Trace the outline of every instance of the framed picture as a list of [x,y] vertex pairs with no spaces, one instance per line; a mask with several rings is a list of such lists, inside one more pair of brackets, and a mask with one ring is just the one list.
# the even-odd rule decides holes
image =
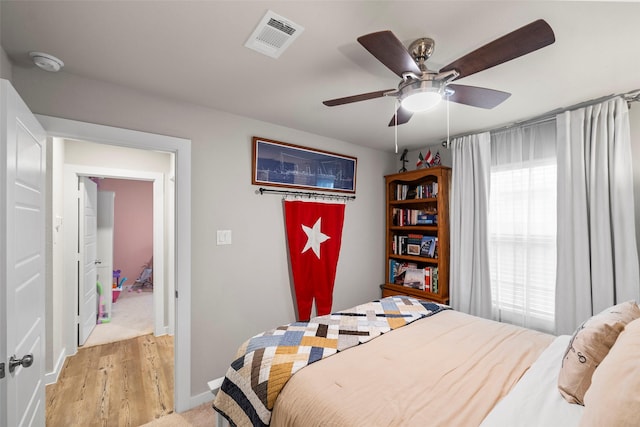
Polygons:
[[252,137],[252,184],[309,189],[324,191],[355,193],[356,189],[356,176],[357,158],[353,157],[276,141],[257,137]]
[[407,244],[407,254],[410,255],[415,255],[419,256],[420,254],[421,248],[419,244]]

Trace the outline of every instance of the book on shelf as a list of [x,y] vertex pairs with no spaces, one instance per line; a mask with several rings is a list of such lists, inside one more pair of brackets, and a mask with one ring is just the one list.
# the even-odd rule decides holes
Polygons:
[[437,214],[432,214],[424,212],[419,212],[416,217],[416,225],[436,225],[437,223]]
[[433,198],[437,197],[438,193],[438,182],[429,182],[424,184],[416,185],[400,184],[396,184],[395,195],[395,200],[407,200],[414,199]]
[[431,292],[433,293],[437,293],[439,292],[438,279],[438,268],[434,267],[431,272]]
[[437,225],[438,222],[435,210],[414,209],[402,208],[392,208],[392,224],[395,226],[422,225]]
[[438,293],[437,285],[436,282],[438,267],[428,266],[423,269],[425,280],[425,290],[434,293]]
[[394,234],[391,240],[391,253],[395,255],[407,255],[424,257],[429,258],[437,258],[438,254],[437,250],[438,246],[438,238],[434,236],[423,235],[421,234],[410,233],[406,235]]
[[412,268],[408,268],[404,273],[404,277],[403,284],[404,286],[414,288],[414,289],[425,290],[425,276],[424,269]]
[[418,267],[417,263],[411,262],[402,262],[391,259],[389,262],[389,275],[388,282],[395,284],[409,287],[438,294],[438,266],[426,266],[422,268]]
[[391,259],[393,260],[389,260],[390,267],[389,268],[389,282],[392,283],[402,285],[404,284],[404,280],[405,274],[408,269],[417,269],[417,263],[407,262],[401,262]]
[[426,183],[418,186],[416,190],[417,194],[418,194],[418,198],[433,198],[437,197],[438,189],[438,182],[429,182],[431,183]]
[[407,253],[407,236],[401,235],[394,235],[393,237],[392,250],[393,254],[398,255],[403,255]]
[[420,256],[421,246],[421,240],[423,236],[420,234],[413,234],[411,233],[407,235],[407,247],[406,254],[416,256]]
[[432,258],[436,257],[435,249],[437,244],[437,237],[433,236],[428,236],[426,235],[421,237],[420,251],[420,255],[425,257]]

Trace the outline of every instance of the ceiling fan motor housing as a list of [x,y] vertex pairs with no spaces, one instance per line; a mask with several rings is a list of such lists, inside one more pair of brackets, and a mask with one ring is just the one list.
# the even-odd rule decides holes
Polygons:
[[426,65],[423,67],[425,61],[432,55],[434,50],[435,44],[434,40],[430,38],[420,38],[412,42],[409,46],[408,51],[421,69],[421,70],[426,71]]

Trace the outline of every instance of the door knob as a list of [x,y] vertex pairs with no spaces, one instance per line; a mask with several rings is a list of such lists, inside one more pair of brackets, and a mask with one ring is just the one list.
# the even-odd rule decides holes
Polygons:
[[9,373],[13,373],[16,367],[21,365],[26,368],[30,367],[33,363],[34,359],[33,354],[27,354],[21,359],[16,359],[14,354],[10,359],[9,362]]

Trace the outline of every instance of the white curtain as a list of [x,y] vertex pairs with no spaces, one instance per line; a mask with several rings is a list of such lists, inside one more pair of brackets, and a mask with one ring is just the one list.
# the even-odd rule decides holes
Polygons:
[[555,120],[491,133],[491,187],[489,221],[489,252],[493,319],[551,333],[555,330],[554,314],[556,270],[556,127]]
[[490,167],[490,134],[486,133],[453,139],[451,144],[452,156],[452,174],[450,226],[451,233],[450,252],[450,298],[452,307],[456,310],[491,319],[491,295],[487,238],[487,225]]
[[558,263],[556,297],[556,334],[570,334],[579,325],[592,315],[614,304],[632,299],[637,301],[640,296],[640,284],[635,236],[634,204],[629,121],[627,104],[622,98],[618,97],[599,104],[557,115],[558,151]]

